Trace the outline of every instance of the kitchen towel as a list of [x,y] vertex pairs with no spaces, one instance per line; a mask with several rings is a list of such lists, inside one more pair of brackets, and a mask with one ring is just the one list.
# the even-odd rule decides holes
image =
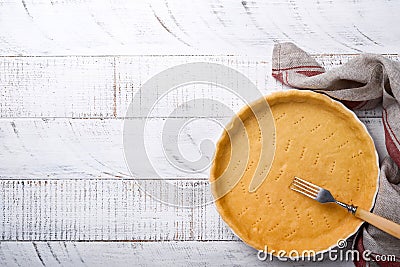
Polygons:
[[[275,45],[272,57],[272,76],[284,84],[299,89],[310,89],[327,95],[342,102],[351,109],[370,109],[382,103],[382,118],[385,136],[385,143],[389,156],[382,161],[381,166],[379,188],[373,212],[400,224],[400,173],[399,169],[400,163],[400,62],[394,61],[385,56],[373,54],[362,54],[352,59],[335,69],[327,71],[311,56],[292,43],[281,43]],[[362,233],[355,243],[357,249],[365,249],[373,252],[371,259],[377,255],[397,255],[397,261],[400,261],[400,240],[385,233],[371,225],[362,228]],[[387,266],[393,266],[399,262],[375,262],[374,265]],[[365,263],[356,262],[356,265]]]

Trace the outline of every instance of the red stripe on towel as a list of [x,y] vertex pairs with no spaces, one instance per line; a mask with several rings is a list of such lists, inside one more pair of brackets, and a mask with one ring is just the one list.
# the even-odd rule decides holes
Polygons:
[[296,73],[302,74],[307,76],[310,77],[318,75],[323,73],[325,72],[317,71],[296,71]]
[[283,71],[296,69],[303,68],[317,68],[322,69],[322,67],[320,66],[297,66],[293,67],[284,68],[276,69],[272,69],[272,71]]
[[384,125],[385,138],[385,142],[388,153],[396,164],[400,167],[400,152],[397,146],[391,136],[391,133],[399,145],[399,141],[387,121],[387,113],[385,109],[383,109],[384,111],[384,121],[383,125]]

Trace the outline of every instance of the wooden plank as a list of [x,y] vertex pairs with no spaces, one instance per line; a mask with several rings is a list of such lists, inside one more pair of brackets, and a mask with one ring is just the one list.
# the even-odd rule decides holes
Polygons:
[[114,59],[107,57],[56,57],[51,58],[35,57],[23,58],[19,57],[9,58],[2,57],[0,61],[0,86],[2,93],[0,97],[0,111],[1,117],[111,117],[113,113],[113,107]]
[[130,241],[201,240],[238,240],[221,220],[212,203],[212,199],[207,181],[175,180],[168,180],[164,179],[140,181],[134,180],[110,180],[106,179],[92,180],[40,180],[0,180],[0,240],[24,241],[78,240],[125,240]]
[[[137,108],[139,112],[133,116],[138,117],[165,117],[180,105],[191,100],[199,101],[198,105],[202,106],[201,99],[207,100],[209,99],[220,102],[228,106],[232,110],[237,112],[246,103],[239,97],[246,98],[246,96],[234,91],[233,88],[225,88],[215,85],[215,83],[219,84],[223,80],[229,80],[241,83],[236,72],[228,72],[229,67],[241,73],[251,81],[260,91],[259,97],[264,94],[283,89],[283,85],[271,76],[271,64],[268,59],[260,57],[218,56],[203,56],[157,57],[120,57],[116,58],[116,92],[117,106],[116,111],[117,117],[121,117],[125,116],[129,105],[138,92],[142,85],[157,74],[168,69],[183,64],[199,62],[214,64],[219,64],[228,67],[220,73],[216,73],[214,78],[210,81],[196,80],[191,83],[184,82],[180,77],[184,75],[191,75],[193,72],[190,66],[187,67],[187,73],[175,73],[174,71],[169,80],[175,81],[182,84],[173,88],[163,88],[165,86],[163,81],[159,82],[158,86],[162,88],[149,88],[152,92],[143,92],[141,100],[142,106]],[[232,117],[231,113],[222,112],[218,107],[209,111],[208,117]],[[153,107],[151,114],[142,112],[143,107]],[[210,68],[205,64],[199,71],[204,73],[208,73]],[[158,101],[156,102],[145,96],[152,96],[156,95]],[[168,89],[172,89],[164,95],[162,92]]]
[[195,242],[191,241],[183,242],[176,242],[171,242],[0,242],[0,264],[3,266],[53,266],[57,265],[68,266],[315,266],[322,263],[326,266],[353,266],[352,262],[340,261],[329,261],[326,256],[323,262],[299,261],[292,261],[284,262],[276,258],[260,261],[257,257],[257,251],[245,245],[244,243],[235,241],[203,242]]
[[3,1],[0,11],[1,22],[0,45],[0,55],[82,55],[137,54],[244,54],[257,55],[268,54],[272,45],[279,41],[294,41],[312,53],[356,53],[365,52],[388,53],[397,51],[400,38],[400,30],[392,26],[400,23],[395,11],[400,9],[398,1],[382,0],[377,4],[373,1],[304,1],[197,1],[193,3],[183,3],[179,0],[134,2],[121,0],[112,2],[104,1],[93,3],[78,0],[64,1],[50,1],[33,0],[29,1]]
[[[36,119],[1,119],[0,124],[0,137],[2,141],[0,145],[0,178],[7,179],[34,179],[48,178],[52,179],[69,178],[75,179],[116,178],[131,178],[124,158],[123,135],[123,120],[107,119],[52,119],[48,120]],[[187,173],[176,168],[166,160],[163,148],[162,132],[165,119],[154,118],[147,121],[149,130],[144,139],[142,131],[131,132],[130,138],[142,140],[145,145],[147,154],[141,155],[143,159],[148,158],[154,165],[158,174],[145,169],[136,172],[135,177],[162,177],[204,179],[208,176],[208,169],[195,173]],[[213,121],[200,120],[189,123],[182,129],[178,129],[167,134],[180,136],[178,145],[182,151],[182,155],[172,155],[194,160],[201,155],[198,147],[206,137],[215,143],[222,132],[222,128]],[[170,120],[184,123],[189,119],[171,118]],[[132,119],[140,122],[145,119]]]
[[[124,159],[123,134],[123,119],[0,119],[0,179],[63,179],[132,178]],[[188,118],[152,118],[147,120],[146,137],[139,131],[130,133],[129,137],[145,144],[146,154],[137,156],[143,160],[148,158],[156,172],[146,169],[142,169],[139,164],[135,170],[131,170],[134,177],[139,179],[148,177],[152,178],[161,177],[165,178],[196,179],[207,179],[209,172],[209,168],[196,172],[189,173],[174,166],[166,157],[164,152],[165,144],[162,138],[162,133],[167,136],[179,136],[178,145],[180,153],[168,153],[168,156],[189,160],[195,160],[201,156],[200,145],[206,138],[215,144],[220,136],[222,129],[215,121],[206,119],[192,120]],[[380,118],[361,118],[375,141],[376,148],[381,159],[387,155],[384,140],[383,124]],[[164,130],[164,126],[166,121],[181,125],[188,122],[183,128]],[[211,161],[213,150],[211,148],[208,156]],[[130,119],[142,123],[142,118]],[[230,118],[221,118],[222,123]]]
[[[283,87],[268,74],[271,67],[269,63],[263,63],[251,58],[227,56],[191,56],[187,57],[165,56],[138,56],[136,57],[33,57],[4,57],[0,58],[0,69],[4,70],[0,75],[0,87],[4,93],[0,96],[0,117],[46,117],[105,118],[124,117],[128,106],[139,89],[146,81],[158,73],[174,66],[192,62],[205,62],[222,64],[241,71],[258,86],[265,90],[267,81],[269,89]],[[199,88],[192,88],[186,97],[203,98],[207,96],[213,96],[234,106],[238,109],[239,98],[215,89],[212,85],[204,85]],[[177,89],[160,103],[167,106],[155,110],[151,116],[166,116],[165,109],[177,106],[182,99],[182,90]],[[215,116],[224,115],[214,111]],[[154,105],[147,102],[143,105]],[[38,101],[38,99],[46,99],[46,101]]]
[[[0,118],[121,118],[125,116],[129,104],[139,89],[145,82],[158,73],[172,67],[185,63],[198,62],[217,63],[234,69],[244,74],[255,84],[262,94],[286,88],[274,79],[271,75],[271,64],[268,57],[230,56],[121,56],[117,57],[0,57],[0,87],[2,91],[0,98]],[[159,96],[157,104],[143,97],[143,106],[155,106],[151,114],[140,114],[136,116],[164,117],[177,106],[191,99],[212,99],[225,104],[235,112],[243,106],[243,101],[236,95],[216,87],[212,84],[196,83],[171,90],[167,95]],[[316,59],[328,69],[336,67],[351,59],[355,55],[315,55]],[[381,109],[366,112],[362,111],[356,113],[362,117],[381,117]],[[216,109],[210,111],[211,116],[232,116]],[[221,79],[236,79],[230,73],[221,74]],[[394,60],[399,60],[398,55],[388,55]]]

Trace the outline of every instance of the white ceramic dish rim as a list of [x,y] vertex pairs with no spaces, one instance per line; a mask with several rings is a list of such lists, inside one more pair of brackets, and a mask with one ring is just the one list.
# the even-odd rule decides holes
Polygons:
[[[375,143],[373,139],[369,133],[366,127],[359,119],[353,111],[348,108],[342,103],[324,94],[320,93],[323,97],[325,97],[331,101],[337,103],[341,106],[355,118],[357,122],[361,125],[373,143],[374,144],[376,160],[376,165],[378,170],[378,174],[376,180],[376,189],[370,206],[368,210],[372,209],[375,203],[379,187],[380,168],[379,167],[379,157],[377,152]],[[326,249],[314,252],[316,256],[323,254],[337,247],[337,244],[333,244]],[[344,240],[348,240],[352,236],[357,233],[360,228],[364,222],[360,222],[360,224],[356,227],[354,232],[353,232],[346,237],[345,236]],[[243,240],[240,237],[234,230],[230,228],[227,222],[223,219],[224,221],[231,230],[235,236],[241,240],[247,245],[254,248],[248,244]],[[286,256],[281,257],[281,258],[297,260],[302,259],[302,256],[294,257]],[[273,91],[266,94],[263,96],[265,97],[275,93],[282,92],[281,90],[279,91]],[[305,92],[318,93],[311,90],[303,89],[298,90]],[[267,254],[271,257],[277,257],[271,253],[267,251],[268,252],[262,251]],[[227,124],[229,125],[237,118],[236,116]],[[282,90],[286,92],[294,90],[296,91],[299,89],[291,89],[287,90]],[[258,99],[251,103],[255,103],[260,100]]]

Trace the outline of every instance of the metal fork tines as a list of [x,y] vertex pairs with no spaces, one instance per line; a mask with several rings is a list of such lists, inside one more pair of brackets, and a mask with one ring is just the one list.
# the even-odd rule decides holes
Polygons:
[[335,203],[345,208],[350,212],[354,214],[355,213],[357,208],[352,205],[349,205],[345,203],[335,200],[335,199],[329,191],[316,185],[309,182],[298,177],[294,177],[294,179],[291,184],[290,189],[300,193],[309,197],[312,199],[316,200],[321,203],[328,203],[330,202]]

